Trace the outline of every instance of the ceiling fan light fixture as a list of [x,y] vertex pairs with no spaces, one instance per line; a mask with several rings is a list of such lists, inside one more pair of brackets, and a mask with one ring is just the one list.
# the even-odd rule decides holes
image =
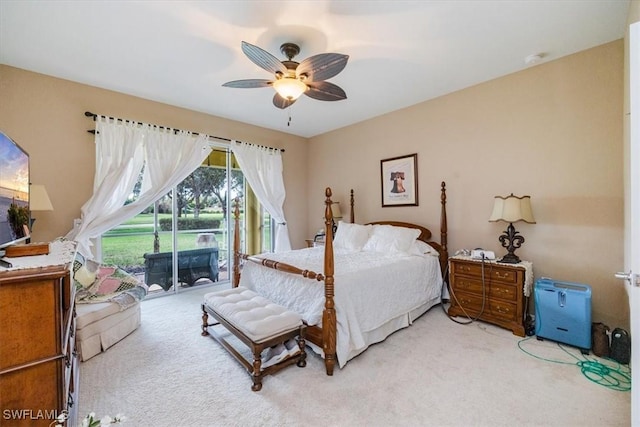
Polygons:
[[277,93],[282,97],[288,100],[295,100],[301,96],[307,89],[306,84],[296,78],[284,77],[285,78],[278,79],[273,82],[273,86]]
[[273,79],[251,79],[237,80],[226,82],[222,86],[236,88],[256,88],[273,87],[276,92],[272,99],[273,105],[280,109],[288,108],[303,94],[315,100],[328,101],[337,101],[347,99],[346,94],[343,89],[336,85],[327,81],[342,71],[346,66],[349,56],[337,53],[323,53],[311,56],[300,62],[292,61],[293,57],[299,53],[299,47],[293,43],[286,43],[281,46],[281,52],[287,56],[287,60],[281,61],[263,49],[242,40],[241,46],[243,53],[255,64],[272,74]]

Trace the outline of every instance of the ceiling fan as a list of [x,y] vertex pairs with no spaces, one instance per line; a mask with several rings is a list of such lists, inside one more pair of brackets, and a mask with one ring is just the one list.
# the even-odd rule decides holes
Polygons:
[[281,61],[266,51],[242,40],[242,50],[249,59],[257,65],[274,75],[273,79],[248,79],[231,81],[223,84],[222,86],[236,88],[252,88],[273,87],[276,91],[272,102],[278,108],[283,109],[291,105],[303,94],[313,99],[325,101],[336,101],[348,98],[343,89],[336,85],[325,81],[341,72],[345,68],[349,55],[334,53],[325,53],[312,56],[299,63],[292,59],[301,52],[299,46],[293,43],[285,43],[281,45],[280,50],[288,59]]

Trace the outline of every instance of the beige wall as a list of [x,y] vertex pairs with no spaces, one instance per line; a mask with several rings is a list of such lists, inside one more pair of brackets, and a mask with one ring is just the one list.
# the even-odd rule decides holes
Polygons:
[[[614,42],[547,63],[367,121],[312,138],[310,142],[308,192],[319,197],[309,197],[309,212],[318,211],[325,186],[330,186],[343,206],[348,203],[348,190],[353,187],[356,197],[356,222],[386,219],[410,221],[426,225],[439,237],[439,185],[446,180],[448,191],[449,250],[452,255],[457,249],[481,247],[505,254],[497,238],[508,224],[488,222],[494,195],[530,195],[537,224],[515,224],[527,241],[516,253],[523,259],[533,261],[535,275],[591,284],[593,291],[593,318],[611,325],[627,326],[628,306],[623,284],[612,276],[623,264],[623,53],[623,40]],[[419,207],[381,207],[380,180],[380,160],[418,152]],[[310,236],[321,222],[310,220],[307,232]]]
[[306,235],[306,164],[308,143],[306,139],[200,113],[18,69],[0,65],[0,128],[30,153],[32,183],[45,184],[55,210],[51,212],[35,212],[34,241],[47,241],[65,234],[72,228],[73,218],[79,217],[81,205],[91,196],[95,166],[95,152],[92,135],[86,131],[95,127],[93,121],[83,115],[85,111],[172,127],[285,149],[283,157],[285,183],[287,190],[286,212],[292,241],[304,243]]

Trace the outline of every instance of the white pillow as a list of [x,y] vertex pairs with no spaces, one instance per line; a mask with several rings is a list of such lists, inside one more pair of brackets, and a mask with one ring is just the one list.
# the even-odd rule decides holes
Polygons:
[[369,239],[363,248],[364,251],[383,252],[394,252],[409,253],[413,243],[420,234],[420,230],[416,229],[386,225],[374,225]]
[[371,225],[364,225],[348,223],[341,221],[338,224],[335,238],[333,243],[334,247],[354,251],[360,251],[368,240],[370,235]]
[[430,245],[420,240],[415,240],[412,245],[410,249],[410,253],[414,255],[424,256],[429,255],[438,257],[439,255],[438,251]]

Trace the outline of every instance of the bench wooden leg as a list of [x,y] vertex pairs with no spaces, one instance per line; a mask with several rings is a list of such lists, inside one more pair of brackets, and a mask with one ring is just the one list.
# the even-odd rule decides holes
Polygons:
[[296,365],[299,367],[305,367],[306,365],[306,352],[305,348],[306,344],[305,341],[305,337],[306,325],[302,325],[300,329],[298,340],[297,340],[300,351],[300,356],[298,360]]
[[260,391],[262,387],[262,380],[263,374],[261,368],[262,360],[261,362],[262,346],[253,349],[253,358],[254,356],[253,364],[252,381],[253,379],[252,391]]
[[204,304],[202,304],[202,312],[203,310],[202,319],[202,330],[201,335],[204,336],[208,336],[209,334],[207,329],[208,325],[208,314],[205,308]]
[[204,336],[209,336],[208,327],[217,325],[220,323],[218,322],[208,323],[208,318],[209,316],[204,304],[201,305],[203,311],[202,318],[202,323],[201,328],[202,330],[201,335]]

